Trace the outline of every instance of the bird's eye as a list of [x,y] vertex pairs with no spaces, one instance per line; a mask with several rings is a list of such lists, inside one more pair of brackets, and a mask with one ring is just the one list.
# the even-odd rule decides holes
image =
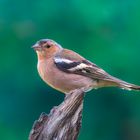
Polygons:
[[49,44],[45,45],[45,48],[50,48],[51,46],[52,45],[47,45]]

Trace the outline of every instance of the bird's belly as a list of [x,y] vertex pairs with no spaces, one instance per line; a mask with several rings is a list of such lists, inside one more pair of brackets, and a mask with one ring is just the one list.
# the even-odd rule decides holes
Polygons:
[[40,67],[39,65],[38,70],[41,77],[47,84],[56,89],[62,92],[67,93],[75,89],[84,88],[86,89],[84,90],[89,90],[93,85],[93,80],[90,78],[83,76],[75,74],[66,73],[62,71],[61,72],[58,68],[54,67],[53,66],[51,70],[50,67],[44,66],[45,67]]

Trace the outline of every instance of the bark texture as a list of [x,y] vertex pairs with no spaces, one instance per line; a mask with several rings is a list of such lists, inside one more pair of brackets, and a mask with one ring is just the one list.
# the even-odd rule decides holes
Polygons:
[[37,121],[35,121],[35,122],[32,129],[30,133],[29,140],[77,140],[80,129],[81,128],[82,116],[83,103],[84,93],[82,90],[76,90],[66,96],[64,101],[58,106],[53,108],[50,113],[49,115],[42,113]]

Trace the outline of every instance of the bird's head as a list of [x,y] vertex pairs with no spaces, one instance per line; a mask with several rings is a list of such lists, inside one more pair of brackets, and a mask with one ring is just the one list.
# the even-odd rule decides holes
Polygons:
[[42,39],[40,40],[34,45],[32,47],[37,53],[39,59],[49,58],[53,56],[61,50],[62,50],[62,48],[59,44],[52,40],[48,39]]

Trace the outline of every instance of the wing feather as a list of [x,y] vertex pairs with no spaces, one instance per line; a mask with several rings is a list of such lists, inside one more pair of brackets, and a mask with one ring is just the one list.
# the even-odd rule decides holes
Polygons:
[[57,55],[54,59],[54,62],[57,67],[58,68],[63,71],[69,73],[77,74],[92,78],[92,79],[103,80],[110,80],[112,79],[110,75],[102,69],[96,65],[92,63],[81,57],[81,59],[73,59],[73,57],[70,61],[70,58],[73,56],[67,56],[67,58],[61,55]]

